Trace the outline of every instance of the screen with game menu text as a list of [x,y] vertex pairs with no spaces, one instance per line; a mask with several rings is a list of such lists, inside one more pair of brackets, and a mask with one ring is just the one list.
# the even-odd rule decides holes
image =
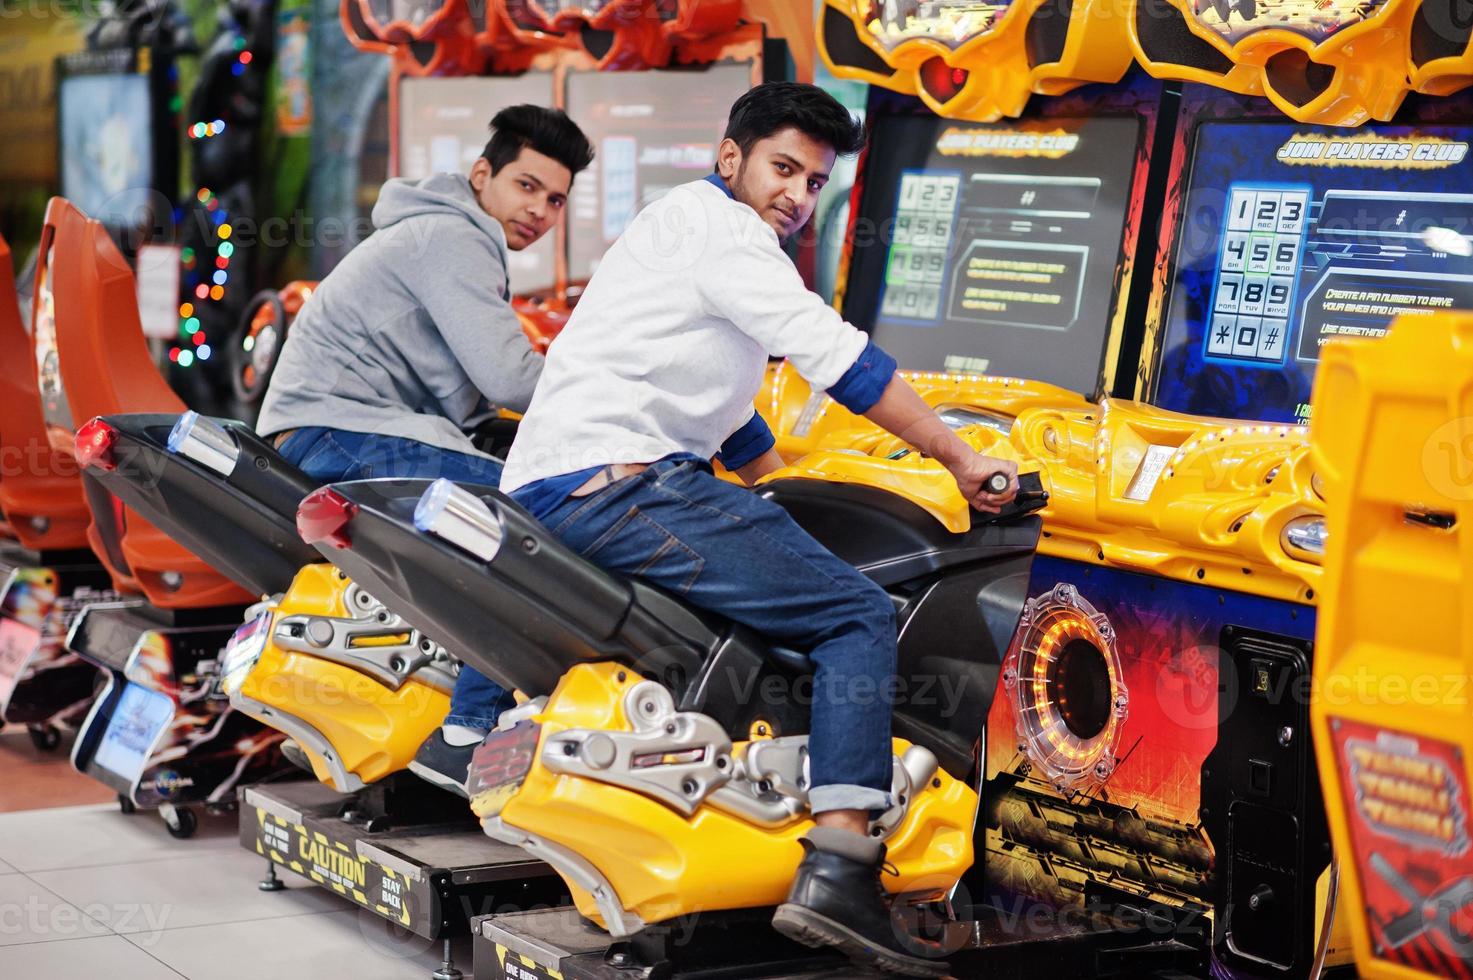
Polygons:
[[1283,123],[1211,122],[1198,127],[1166,314],[1166,330],[1154,403],[1171,410],[1277,423],[1307,422],[1320,347],[1331,338],[1382,336],[1394,318],[1473,307],[1473,261],[1459,254],[1473,218],[1473,181],[1467,128],[1448,126],[1381,126],[1349,131]]
[[1121,257],[1141,129],[1138,118],[1108,115],[988,125],[958,123],[929,116],[891,115],[875,120],[843,312],[908,369],[1019,376],[1090,394],[1097,389],[1116,302],[1113,286]]

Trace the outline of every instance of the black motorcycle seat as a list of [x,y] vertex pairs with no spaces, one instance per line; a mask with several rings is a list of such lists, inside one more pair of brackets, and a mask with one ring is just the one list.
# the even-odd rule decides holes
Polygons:
[[282,458],[271,444],[242,422],[218,419],[239,450],[238,462],[227,477],[168,449],[168,437],[179,416],[165,413],[107,415],[104,420],[120,434],[115,450],[121,462],[114,472],[91,468],[87,473],[135,512],[242,587],[261,595],[284,592],[302,566],[321,560],[316,551],[302,541],[296,529],[296,512],[301,499],[320,484]]

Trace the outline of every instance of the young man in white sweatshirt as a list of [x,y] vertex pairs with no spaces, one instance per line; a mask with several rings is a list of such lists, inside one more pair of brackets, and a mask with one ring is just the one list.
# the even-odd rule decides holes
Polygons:
[[[885,848],[867,835],[869,814],[890,806],[892,705],[856,692],[886,691],[897,661],[893,604],[885,592],[818,544],[777,505],[711,475],[713,454],[749,484],[782,465],[771,432],[752,408],[769,356],[785,356],[813,386],[941,460],[973,506],[995,512],[1016,494],[1016,467],[973,452],[895,371],[895,362],[806,287],[781,245],[809,220],[837,155],[857,152],[864,136],[846,109],[817,87],[775,82],[752,90],[734,105],[713,176],[678,188],[644,210],[607,254],[549,357],[507,462],[500,486],[588,559],[607,569],[641,577],[809,655],[817,668],[810,735],[811,805],[816,820],[788,902],[776,913],[775,926],[802,942],[830,944],[860,961],[916,976],[943,976],[947,967],[894,925],[880,880]],[[1010,489],[995,496],[982,489],[996,473],[1007,474]]]

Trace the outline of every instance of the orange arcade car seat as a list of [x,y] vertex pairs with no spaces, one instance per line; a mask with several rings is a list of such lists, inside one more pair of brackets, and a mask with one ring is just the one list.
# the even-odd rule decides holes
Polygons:
[[[37,329],[35,339],[43,410],[52,447],[88,453],[95,465],[110,449],[102,442],[89,441],[87,429],[76,433],[77,424],[101,415],[136,413],[184,413],[186,406],[166,383],[150,356],[140,323],[133,273],[100,222],[90,219],[65,199],[53,198],[48,204],[43,231],[38,283],[46,276],[54,306],[53,332]],[[120,587],[142,592],[154,606],[168,610],[246,604],[257,599],[151,525],[89,480],[88,497],[93,517],[87,538]]]
[[[87,549],[89,514],[78,469],[70,453],[57,452],[49,442],[38,396],[37,365],[30,336],[21,318],[8,245],[0,237],[0,463],[0,509],[20,545],[35,552],[48,552]],[[33,319],[50,316],[50,289],[39,277]]]

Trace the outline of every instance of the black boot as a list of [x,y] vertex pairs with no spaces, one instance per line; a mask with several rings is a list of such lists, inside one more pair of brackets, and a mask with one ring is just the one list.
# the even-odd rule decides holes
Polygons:
[[885,856],[884,844],[843,830],[816,828],[800,842],[806,851],[787,900],[774,914],[773,925],[782,934],[811,947],[831,946],[858,964],[877,967],[891,973],[919,977],[943,977],[950,971],[939,947],[912,937],[901,922],[892,916],[890,901],[880,882]]

